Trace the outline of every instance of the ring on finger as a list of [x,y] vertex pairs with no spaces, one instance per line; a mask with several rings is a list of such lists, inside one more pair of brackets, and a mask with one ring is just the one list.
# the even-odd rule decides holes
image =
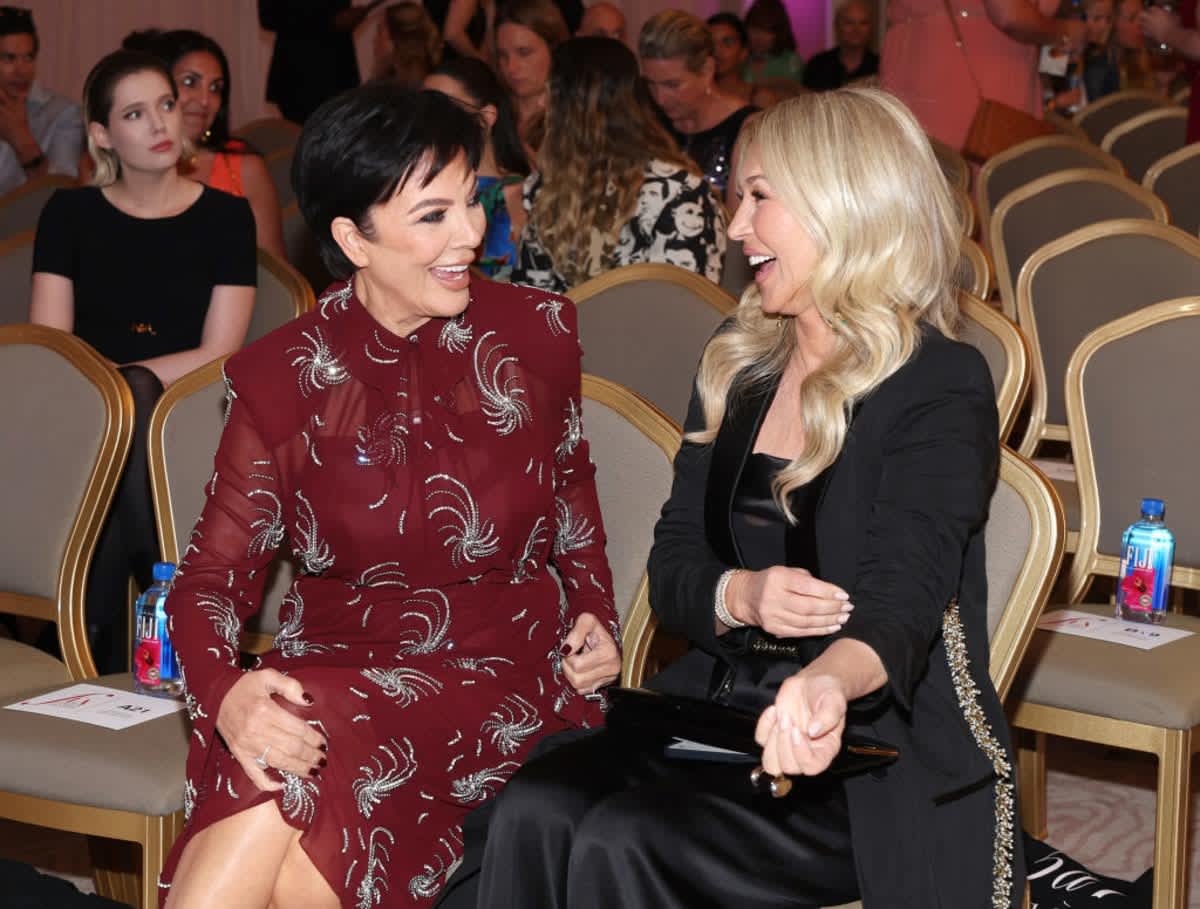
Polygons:
[[269,768],[268,755],[272,746],[268,743],[261,755],[260,755],[254,759],[255,764],[261,769],[265,770]]

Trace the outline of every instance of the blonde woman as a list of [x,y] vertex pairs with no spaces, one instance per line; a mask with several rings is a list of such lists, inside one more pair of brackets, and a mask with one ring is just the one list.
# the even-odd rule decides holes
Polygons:
[[[796,775],[791,792],[777,800],[751,786],[747,764],[679,760],[664,751],[664,741],[605,733],[566,741],[516,774],[497,802],[484,855],[480,906],[599,907],[820,907],[861,898],[867,906],[1016,907],[1024,879],[1005,720],[988,675],[984,525],[998,462],[997,418],[987,366],[975,350],[950,338],[956,311],[951,280],[959,246],[955,210],[932,151],[914,116],[893,97],[873,89],[850,88],[783,101],[747,126],[737,188],[741,200],[730,229],[759,269],[736,314],[711,341],[701,361],[672,493],[662,512],[649,562],[652,606],[664,628],[691,639],[691,651],[648,684],[653,689],[712,700],[758,716],[756,755],[767,772]],[[875,737],[899,749],[896,762],[861,775],[827,773],[846,733]]]
[[186,143],[176,87],[169,69],[156,56],[120,50],[100,60],[86,80],[84,106],[89,152],[96,168],[92,186],[56,191],[39,217],[34,253],[30,321],[73,332],[118,366],[134,393],[137,417],[132,453],[112,513],[98,546],[87,585],[87,610],[93,656],[101,673],[128,671],[126,589],[130,572],[146,587],[158,553],[145,461],[145,426],[162,388],[205,363],[241,348],[253,309],[256,279],[255,222],[249,203],[182,176],[176,168]]
[[723,206],[703,178],[695,164],[681,154],[666,130],[656,121],[639,79],[636,58],[625,45],[609,37],[574,38],[555,50],[550,80],[545,137],[538,155],[538,172],[526,180],[524,197],[529,216],[522,237],[512,281],[555,291],[565,290],[614,267],[643,262],[673,263],[719,283],[725,246],[726,217]]

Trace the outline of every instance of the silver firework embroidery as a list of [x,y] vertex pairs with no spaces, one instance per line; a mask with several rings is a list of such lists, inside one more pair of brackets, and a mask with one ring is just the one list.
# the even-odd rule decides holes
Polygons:
[[573,454],[583,438],[581,413],[578,403],[573,399],[568,399],[567,408],[567,414],[564,420],[565,426],[564,435],[555,451],[555,460],[560,464]]
[[586,547],[592,544],[594,529],[585,516],[574,514],[569,503],[561,497],[556,497],[555,502],[557,527],[554,548],[555,555],[563,555]]
[[454,353],[463,353],[473,337],[473,328],[465,323],[464,315],[460,313],[446,322],[441,330],[437,343],[438,347]]
[[432,676],[419,670],[403,667],[395,667],[390,669],[378,668],[362,669],[361,675],[381,688],[384,695],[393,699],[397,706],[404,708],[416,703],[421,697],[439,693],[443,688],[443,684]]
[[304,604],[303,597],[297,588],[293,587],[282,599],[280,609],[280,626],[272,644],[284,658],[294,658],[310,653],[322,653],[331,651],[328,646],[302,641]]
[[[364,345],[364,354],[371,361],[384,365],[393,365],[399,362],[399,355],[403,353],[403,349],[389,346],[381,337],[379,332],[377,328],[373,332],[373,338]],[[378,355],[372,350],[371,341],[372,339],[379,350]]]
[[423,866],[423,871],[410,879],[408,886],[408,892],[413,899],[431,899],[436,896],[441,889],[445,877],[446,869],[445,862],[436,854],[433,858],[436,863],[436,867],[428,863]]
[[298,502],[296,510],[296,524],[297,538],[293,546],[293,553],[303,564],[305,572],[311,575],[319,575],[331,568],[335,560],[328,544],[319,540],[319,527],[312,507],[302,492],[297,489],[295,496]]
[[197,595],[197,603],[210,618],[216,635],[220,638],[230,659],[234,659],[238,652],[241,624],[233,600],[226,596],[208,591],[203,591]]
[[515,367],[518,363],[517,357],[503,353],[509,346],[505,343],[497,343],[489,347],[486,353],[482,353],[485,343],[497,332],[489,331],[480,337],[474,351],[474,370],[481,397],[480,408],[487,419],[488,424],[496,429],[501,436],[506,435],[521,427],[532,418],[529,405],[522,399],[526,392],[519,386]]
[[481,736],[490,736],[490,740],[502,755],[508,756],[514,754],[526,739],[544,726],[535,707],[519,695],[509,693],[479,728]]
[[450,796],[462,804],[481,801],[495,794],[497,783],[502,783],[521,765],[514,761],[506,761],[494,767],[484,768],[452,781]]
[[387,880],[387,865],[390,861],[390,853],[382,844],[383,839],[387,840],[388,845],[395,845],[395,836],[384,827],[376,827],[369,833],[364,875],[355,892],[357,898],[356,909],[370,909],[381,904],[383,897],[383,891],[388,889]]
[[565,302],[559,298],[555,297],[544,300],[536,305],[536,310],[543,313],[548,327],[552,335],[566,334],[570,333],[560,316]]
[[190,778],[186,778],[183,796],[183,802],[186,822],[190,818],[194,810],[198,793],[196,787]]
[[348,281],[343,287],[330,291],[322,296],[318,301],[319,310],[323,319],[329,320],[332,314],[348,311],[350,298],[353,294],[353,281]]
[[449,644],[446,640],[450,622],[450,605],[445,593],[435,588],[425,588],[414,591],[413,596],[405,601],[403,606],[427,606],[427,610],[413,608],[401,613],[401,621],[411,620],[419,627],[407,629],[399,635],[401,645],[397,652],[397,656],[433,653]]
[[290,364],[298,368],[298,382],[302,395],[306,398],[311,394],[342,383],[350,379],[349,373],[332,351],[319,327],[314,327],[311,332],[303,331],[301,336],[307,340],[308,345],[297,345],[287,349],[287,353],[298,352]]
[[283,814],[292,820],[297,820],[306,825],[311,823],[316,810],[316,799],[319,795],[319,790],[315,782],[304,780],[289,771],[278,770],[284,782],[284,793],[281,806]]
[[538,562],[534,556],[539,548],[543,546],[546,540],[548,529],[545,525],[545,517],[539,515],[524,546],[521,556],[514,561],[513,577],[511,583],[519,584],[529,580],[533,572],[537,570]]
[[511,666],[515,665],[511,659],[500,657],[458,657],[443,661],[446,667],[474,673],[485,674],[495,678],[497,674],[490,664],[499,663]]
[[225,372],[225,364],[222,364],[221,370],[224,387],[224,404],[223,425],[227,427],[229,420],[234,400],[238,397],[232,385],[232,381]]
[[403,581],[405,574],[399,567],[400,563],[396,561],[388,561],[371,566],[363,570],[355,583],[357,587],[373,587],[390,586],[405,587],[409,586]]
[[259,497],[267,499],[267,504],[255,506],[254,511],[258,516],[251,522],[250,527],[254,532],[247,549],[247,558],[256,558],[268,551],[278,549],[285,536],[285,528],[283,520],[283,507],[281,501],[274,492],[264,489],[254,489],[247,496],[251,499]]
[[401,744],[391,737],[386,744],[378,745],[376,750],[383,753],[384,758],[373,756],[369,758],[370,763],[360,766],[359,770],[363,775],[353,781],[352,788],[358,809],[364,818],[368,818],[383,799],[410,780],[418,768],[411,741],[406,736]]
[[444,481],[452,488],[444,489],[432,489],[426,496],[427,502],[437,496],[447,496],[454,504],[440,504],[429,511],[427,517],[431,519],[444,512],[452,516],[439,528],[439,532],[449,532],[442,545],[452,547],[452,562],[457,567],[464,562],[472,564],[499,551],[499,540],[494,531],[493,521],[482,521],[477,505],[466,486],[458,480],[446,474],[435,474],[425,480],[427,486],[436,481]]
[[359,427],[356,434],[356,461],[360,466],[388,466],[405,464],[407,456],[406,439],[409,433],[406,413],[381,413],[372,424]]

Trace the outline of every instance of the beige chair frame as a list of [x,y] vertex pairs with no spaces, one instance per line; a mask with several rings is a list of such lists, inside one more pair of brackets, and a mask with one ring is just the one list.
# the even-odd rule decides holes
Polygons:
[[1131,230],[1161,239],[1188,250],[1200,259],[1200,240],[1193,238],[1166,224],[1138,219],[1116,219],[1082,227],[1042,247],[1031,256],[1022,270],[1017,287],[1018,322],[1030,345],[1032,373],[1029,422],[1018,450],[1026,458],[1033,458],[1043,440],[1069,441],[1068,426],[1047,423],[1047,382],[1036,320],[1033,313],[1032,285],[1038,271],[1045,262],[1075,247],[1087,244],[1097,238]]
[[1150,216],[1144,220],[1168,224],[1166,207],[1162,200],[1143,187],[1132,182],[1122,175],[1099,169],[1075,168],[1057,172],[1037,179],[1010,193],[1003,199],[991,216],[989,236],[992,240],[992,256],[996,271],[1004,314],[1026,327],[1018,315],[1016,287],[1020,279],[1030,269],[1030,261],[1046,248],[1037,251],[1023,265],[1019,275],[1012,275],[1005,246],[1002,241],[1004,222],[1013,209],[1032,197],[1066,183],[1083,182],[1106,184],[1123,192],[1143,205]]
[[931,135],[926,135],[941,169],[949,184],[965,192],[969,191],[970,177],[970,168],[961,152]]
[[663,263],[637,263],[610,270],[588,280],[568,291],[566,295],[577,304],[581,304],[600,293],[625,284],[643,281],[662,281],[676,284],[690,291],[702,299],[723,315],[731,314],[738,304],[737,300],[728,292],[702,276],[677,266]]
[[1088,119],[1097,113],[1131,98],[1141,98],[1149,102],[1150,108],[1171,106],[1170,100],[1154,92],[1141,89],[1128,89],[1107,95],[1088,104],[1075,114],[1073,122],[1087,135],[1084,125]]
[[981,240],[987,245],[993,209],[987,189],[992,175],[1006,164],[1028,153],[1051,147],[1070,148],[1095,159],[1097,168],[1124,175],[1124,167],[1115,157],[1090,142],[1077,126],[1079,136],[1059,135],[1040,136],[1017,144],[990,158],[983,164],[975,181],[974,200],[981,226]]
[[270,271],[276,279],[287,288],[295,302],[294,319],[315,308],[315,295],[313,289],[300,273],[288,263],[263,248],[257,248],[257,264]]
[[1012,321],[976,297],[966,292],[959,292],[960,309],[964,316],[979,323],[998,340],[1005,352],[1007,363],[1005,376],[996,392],[996,397],[1001,441],[1006,440],[1014,425],[1030,384],[1030,364],[1031,356],[1028,342],[1020,328]]
[[[61,189],[74,188],[79,185],[76,179],[62,174],[46,174],[29,180],[20,186],[0,196],[0,213],[5,208],[27,196],[41,192],[47,189]],[[36,222],[28,226],[24,230],[35,230]]]
[[968,288],[962,288],[981,301],[986,301],[991,298],[994,287],[994,275],[991,260],[983,247],[968,236],[964,236],[961,241],[960,249],[961,257],[965,259],[970,263],[973,274],[972,286]]
[[[582,397],[606,405],[627,420],[648,438],[662,449],[666,458],[672,463],[680,446],[680,427],[650,402],[627,387],[603,378],[585,373],[582,378]],[[623,654],[621,684],[627,687],[637,687],[643,679],[654,630],[658,623],[649,606],[648,579],[644,573],[622,628],[622,644]]]
[[[1184,909],[1188,866],[1185,845],[1188,839],[1191,759],[1200,749],[1200,726],[1179,730],[1089,714],[1050,706],[1020,702],[1010,716],[1013,727],[1033,733],[1033,747],[1020,746],[1018,756],[1024,827],[1035,836],[1044,834],[1046,822],[1046,785],[1045,738],[1047,734],[1156,755],[1158,760],[1153,907],[1157,909]],[[1081,523],[1078,548],[1069,573],[1069,602],[1078,603],[1096,575],[1116,576],[1120,566],[1115,558],[1098,553],[1100,505],[1084,401],[1083,376],[1091,357],[1104,345],[1150,325],[1200,313],[1200,297],[1188,297],[1149,306],[1104,325],[1089,334],[1075,351],[1068,368],[1066,382],[1068,419],[1080,491]],[[1200,569],[1174,567],[1171,583],[1195,589],[1200,588]]]
[[[1101,143],[1101,149],[1112,156],[1114,145],[1123,137],[1140,129],[1150,123],[1165,119],[1180,120],[1185,127],[1188,117],[1188,113],[1186,109],[1175,106],[1169,106],[1158,109],[1151,110],[1135,116],[1113,127],[1104,137]],[[1140,182],[1144,185],[1144,174]],[[1187,148],[1186,144],[1180,148]]]
[[962,227],[962,234],[964,238],[972,238],[975,234],[977,226],[976,210],[970,194],[965,190],[952,185],[951,189],[956,208],[959,214]]
[[[0,239],[0,259],[21,248],[32,248],[36,238],[36,230],[27,230]],[[28,322],[28,314],[30,302],[30,297],[27,293],[22,301],[26,315],[26,319],[16,320],[7,323],[0,321],[0,324],[20,324]],[[3,292],[11,294],[12,288],[6,287]],[[7,308],[7,303],[1,308]]]
[[[1141,181],[1143,186],[1152,192],[1158,193],[1157,184],[1160,178],[1171,169],[1195,157],[1200,154],[1200,143],[1192,143],[1166,155],[1151,165]],[[1173,215],[1171,219],[1172,223],[1177,223]]]
[[1091,144],[1085,132],[1075,122],[1052,111],[1048,111],[1044,115],[1045,121],[1053,126],[1059,134]]

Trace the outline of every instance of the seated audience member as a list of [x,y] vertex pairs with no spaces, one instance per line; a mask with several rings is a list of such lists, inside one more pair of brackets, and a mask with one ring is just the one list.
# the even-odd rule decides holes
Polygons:
[[484,129],[484,144],[477,172],[477,190],[488,222],[476,264],[484,274],[496,280],[507,281],[517,261],[517,244],[526,220],[522,199],[522,183],[530,172],[530,165],[520,138],[509,98],[492,70],[482,60],[460,57],[445,62],[424,81],[424,87],[444,93],[478,116]]
[[127,583],[131,571],[141,587],[147,586],[158,551],[146,464],[146,428],[152,407],[163,389],[183,375],[242,346],[253,308],[256,278],[254,219],[248,203],[179,175],[178,164],[186,136],[173,75],[158,56],[120,50],[102,59],[89,74],[84,88],[84,114],[88,124],[88,148],[96,169],[92,186],[57,191],[46,204],[39,221],[34,252],[30,321],[73,332],[118,366],[133,391],[137,416],[130,458],[88,576],[86,608],[93,656],[101,673],[128,670]]
[[425,0],[424,7],[444,41],[444,54],[447,59],[462,56],[485,60],[489,57],[485,39],[489,31],[488,25],[495,17],[495,0]]
[[[617,621],[592,466],[578,418],[581,376],[574,306],[563,298],[473,278],[467,267],[484,230],[473,174],[483,141],[475,116],[438,91],[413,92],[376,82],[334,98],[310,116],[296,152],[296,188],[301,209],[336,280],[317,308],[227,361],[228,411],[205,507],[168,601],[194,725],[187,768],[187,821],[162,873],[166,909],[431,906],[462,849],[462,820],[469,810],[493,797],[542,735],[603,723],[603,688],[618,675]],[[286,534],[304,567],[284,601],[281,632],[251,672],[238,667],[239,625],[259,609],[269,565]],[[555,568],[566,586],[561,606]]]
[[52,173],[76,177],[83,148],[83,124],[79,106],[50,92],[36,82],[37,62],[40,46],[31,11],[20,7],[0,6],[0,195],[23,185],[29,178]]
[[1119,47],[1122,90],[1131,89],[1162,91],[1156,76],[1159,71],[1153,67],[1139,20],[1143,5],[1142,0],[1118,0],[1114,22],[1114,39]]
[[406,0],[385,8],[377,34],[375,78],[391,80],[405,88],[418,88],[426,77],[441,61],[443,54],[443,39],[431,17],[419,3]]
[[579,28],[575,34],[579,37],[608,37],[625,43],[627,41],[626,18],[620,9],[605,0],[601,0],[585,8]]
[[530,150],[535,150],[541,139],[546,93],[546,84],[549,77],[551,55],[554,49],[571,35],[557,6],[550,0],[507,0],[497,10],[494,33],[496,67],[511,96],[522,140]]
[[750,83],[771,83],[779,81],[799,84],[803,79],[804,61],[796,52],[796,43],[787,11],[781,0],[755,0],[743,15],[750,46],[750,59],[746,66],[745,77]]
[[1120,89],[1121,75],[1120,67],[1121,57],[1120,48],[1114,34],[1114,0],[1083,0],[1086,45],[1078,56],[1072,56],[1069,69],[1076,78],[1074,87],[1069,85],[1069,78],[1055,77],[1051,83],[1057,88],[1051,105],[1060,114],[1072,114],[1083,106]]
[[[1188,63],[1184,71],[1191,81],[1191,92],[1188,104],[1189,112],[1186,131],[1186,142],[1192,143],[1200,140],[1200,27],[1197,22],[1196,3],[1186,2],[1180,8],[1180,13],[1173,12],[1161,6],[1152,6],[1142,10],[1139,21],[1146,38],[1150,41],[1167,47]],[[1162,71],[1164,75],[1168,71],[1165,66]]]
[[705,177],[729,207],[733,207],[733,185],[730,181],[734,145],[743,122],[756,109],[741,99],[718,90],[715,84],[716,60],[712,34],[701,19],[679,10],[667,10],[650,17],[641,30],[638,49],[643,76],[655,102],[669,122],[672,134],[682,150],[699,165]]
[[537,158],[537,172],[525,182],[525,204],[529,213],[512,281],[561,292],[614,267],[643,262],[673,263],[719,283],[724,255],[726,219],[723,205],[694,163],[681,154],[665,128],[658,122],[639,79],[636,58],[624,44],[608,38],[576,38],[555,50],[550,78],[545,137]]
[[170,67],[177,87],[185,137],[191,146],[189,152],[180,158],[180,170],[183,175],[216,189],[247,199],[255,218],[257,244],[286,262],[287,258],[283,242],[281,210],[276,189],[262,157],[245,142],[231,135],[229,120],[232,89],[228,61],[221,47],[211,38],[193,30],[177,30],[164,33],[158,41],[159,51]]
[[851,82],[877,76],[879,67],[879,57],[870,47],[872,32],[871,7],[863,0],[846,0],[838,8],[834,18],[836,46],[812,57],[805,66],[803,84],[812,91],[824,91],[839,88]]
[[[952,280],[959,254],[959,225],[950,191],[920,125],[896,98],[875,89],[850,87],[781,101],[747,125],[738,178],[740,204],[729,230],[759,267],[752,288],[703,353],[670,495],[657,525],[648,565],[651,604],[663,628],[689,639],[693,647],[646,686],[758,714],[756,737],[764,773],[796,776],[771,783],[775,800],[752,783],[751,763],[679,760],[663,752],[673,731],[609,730],[551,740],[555,746],[519,769],[498,798],[486,837],[479,909],[660,909],[664,907],[830,907],[861,898],[867,907],[1015,909],[1023,903],[1025,873],[1007,723],[989,676],[984,530],[999,457],[997,414],[987,365],[976,349],[951,339],[958,312]],[[896,747],[895,762],[855,776],[826,773],[848,734],[872,736]]]

